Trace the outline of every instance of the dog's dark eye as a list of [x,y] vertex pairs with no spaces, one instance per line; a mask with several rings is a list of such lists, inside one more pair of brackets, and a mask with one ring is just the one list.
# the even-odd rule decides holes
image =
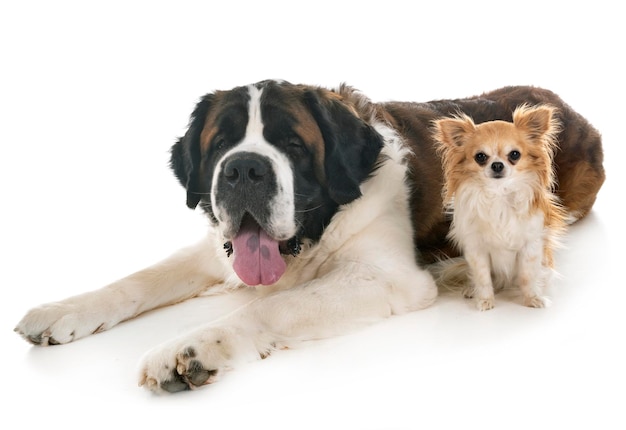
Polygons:
[[486,162],[488,158],[488,157],[485,153],[481,152],[478,152],[474,157],[475,161],[480,165],[484,165]]
[[302,145],[302,143],[300,139],[296,136],[292,136],[288,138],[287,141],[288,146],[295,147],[301,147]]
[[213,141],[211,146],[212,146],[217,150],[222,150],[226,145],[226,140],[221,136],[217,136]]
[[295,136],[291,136],[286,139],[286,146],[289,151],[297,152],[301,151],[305,148],[303,143],[301,139],[299,137]]
[[521,157],[521,153],[515,149],[508,154],[509,161],[513,162],[517,161]]

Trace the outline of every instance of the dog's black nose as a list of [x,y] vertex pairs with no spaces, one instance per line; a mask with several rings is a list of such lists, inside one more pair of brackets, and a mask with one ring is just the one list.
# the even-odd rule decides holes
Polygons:
[[235,186],[239,184],[252,183],[258,183],[263,181],[268,172],[269,168],[266,160],[255,154],[241,154],[228,160],[224,163],[223,172],[224,178],[230,185]]
[[491,165],[491,169],[496,173],[501,173],[504,168],[504,164],[501,162],[493,162]]

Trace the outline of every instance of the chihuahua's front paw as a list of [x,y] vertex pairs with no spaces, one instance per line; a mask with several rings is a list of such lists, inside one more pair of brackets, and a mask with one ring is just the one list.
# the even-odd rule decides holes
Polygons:
[[549,299],[547,298],[536,295],[534,296],[530,296],[524,297],[523,301],[523,305],[529,307],[537,308],[541,308],[548,307],[551,303]]

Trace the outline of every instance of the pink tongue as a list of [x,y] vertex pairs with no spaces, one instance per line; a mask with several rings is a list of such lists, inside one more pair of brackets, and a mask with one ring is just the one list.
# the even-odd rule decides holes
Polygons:
[[234,259],[233,268],[241,280],[248,285],[271,285],[278,281],[285,271],[286,265],[280,254],[278,242],[270,237],[260,228],[256,222],[244,222],[239,232],[232,242]]

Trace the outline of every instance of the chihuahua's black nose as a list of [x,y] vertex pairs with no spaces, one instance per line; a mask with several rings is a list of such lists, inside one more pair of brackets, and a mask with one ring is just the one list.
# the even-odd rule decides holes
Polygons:
[[493,162],[491,165],[491,169],[496,173],[501,173],[504,168],[504,164],[501,162]]

